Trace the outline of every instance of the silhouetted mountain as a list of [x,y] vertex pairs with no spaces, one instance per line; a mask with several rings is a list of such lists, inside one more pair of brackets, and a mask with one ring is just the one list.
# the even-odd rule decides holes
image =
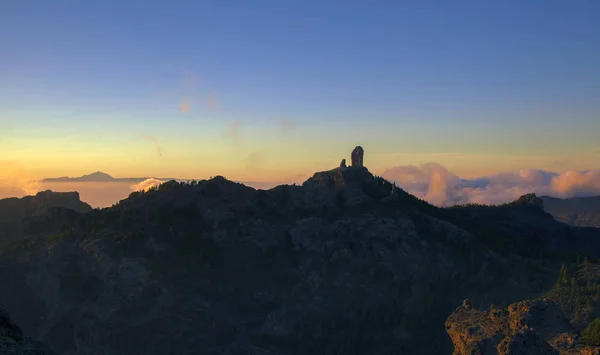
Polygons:
[[585,227],[593,227],[600,228],[600,196],[590,197],[574,197],[566,199],[562,199],[546,196],[542,196],[541,198],[544,203],[544,209],[549,213],[553,215],[555,219],[574,226]]
[[[93,173],[81,176],[82,177],[69,177],[47,178],[40,180],[47,183],[54,182],[123,182],[138,183],[151,178],[152,177],[142,177],[120,178],[115,178],[108,174],[98,171]],[[179,180],[174,178],[155,178],[158,180],[168,181],[171,180]]]
[[86,203],[81,201],[78,192],[53,192],[49,190],[37,193],[35,196],[26,196],[22,198],[14,198],[0,199],[0,238],[6,235],[14,234],[29,228],[33,224],[46,219],[56,220],[57,214],[62,214],[69,213],[73,214],[80,213],[88,213],[94,209]]
[[69,177],[49,178],[43,179],[42,182],[111,182],[117,180],[109,175],[105,173],[97,171],[97,172],[81,176],[82,177]]
[[465,297],[478,307],[487,307],[492,303],[502,306],[538,296],[553,287],[562,263],[574,261],[578,254],[600,258],[600,229],[570,227],[546,214],[534,194],[502,206],[466,206],[442,209],[422,201],[362,167],[362,154],[355,154],[352,167],[342,167],[315,174],[300,186],[281,185],[269,190],[257,190],[221,177],[189,183],[169,181],[147,192],[136,192],[112,207],[83,214],[56,208],[50,217],[15,229],[0,239],[0,293],[12,315],[27,332],[66,354],[447,354],[453,347],[443,327],[445,320]]

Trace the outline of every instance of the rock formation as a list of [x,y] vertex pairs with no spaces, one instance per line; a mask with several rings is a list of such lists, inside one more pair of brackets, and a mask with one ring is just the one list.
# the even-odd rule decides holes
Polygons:
[[455,355],[472,354],[474,350],[484,354],[559,354],[559,352],[551,346],[555,339],[573,330],[567,318],[553,301],[542,299],[540,300],[527,300],[512,304],[506,310],[500,309],[493,309],[488,312],[474,309],[466,302],[460,307],[456,309],[446,322],[446,330],[453,342]]
[[538,334],[532,330],[527,329],[523,331],[507,337],[501,341],[497,348],[497,353],[500,355],[523,354],[529,354],[533,355],[540,354],[551,354],[559,355],[559,352],[551,346]]
[[537,197],[535,193],[531,193],[521,196],[516,202],[515,200],[514,204],[525,206],[535,207],[536,208],[543,209],[543,200]]
[[360,146],[356,146],[352,152],[351,157],[351,166],[354,167],[363,167],[363,161],[364,151],[362,147]]
[[346,159],[342,159],[341,163],[340,164],[340,168],[345,168],[347,167],[346,163]]

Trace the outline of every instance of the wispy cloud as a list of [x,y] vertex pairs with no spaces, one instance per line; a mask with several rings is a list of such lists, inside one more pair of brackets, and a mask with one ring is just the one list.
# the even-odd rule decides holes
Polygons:
[[261,166],[264,162],[266,158],[266,153],[263,151],[255,151],[251,153],[246,157],[246,164],[245,168],[248,170],[252,170],[258,168],[262,167]]
[[193,90],[198,84],[198,80],[199,82],[198,76],[194,71],[186,70],[183,74],[181,81],[183,88],[189,90]]
[[179,108],[182,113],[186,114],[190,113],[191,109],[191,102],[189,99],[185,99],[180,103]]
[[198,108],[209,110],[220,108],[220,103],[213,89],[206,92],[207,88],[199,88],[198,84],[200,81],[197,74],[192,71],[185,71],[182,76],[180,85],[178,89],[178,107],[180,112],[185,115],[191,114],[193,112]]
[[218,108],[220,106],[219,103],[218,99],[216,97],[214,90],[211,90],[209,93],[208,97],[206,100],[205,104],[205,108],[209,109],[210,110]]
[[295,128],[296,124],[295,120],[294,120],[290,118],[282,118],[277,121],[280,131],[285,134],[285,133],[289,133],[291,131]]
[[600,195],[600,170],[584,171],[568,171],[560,174],[536,169],[523,169],[518,171],[491,175],[473,179],[462,179],[438,163],[430,163],[417,166],[412,165],[395,167],[388,169],[382,173],[383,177],[396,183],[408,192],[426,200],[431,203],[442,206],[469,203],[498,204],[512,201],[525,193],[535,193],[539,195],[547,195],[564,198],[575,196],[583,196]]
[[164,155],[165,155],[165,151],[163,147],[160,143],[155,137],[147,135],[143,135],[139,138],[151,141],[154,144],[157,155],[161,157]]
[[132,191],[147,191],[153,187],[157,186],[164,182],[164,181],[153,178],[149,178],[137,184],[133,185],[130,187]]
[[230,122],[227,127],[226,131],[221,135],[224,139],[233,141],[235,143],[241,143],[242,139],[242,135],[243,123],[241,120],[235,120],[237,121]]

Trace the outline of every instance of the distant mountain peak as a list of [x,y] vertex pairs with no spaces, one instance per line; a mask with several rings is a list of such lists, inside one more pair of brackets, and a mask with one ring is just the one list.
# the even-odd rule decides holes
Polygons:
[[90,174],[84,175],[80,178],[93,178],[97,180],[101,179],[109,181],[112,180],[116,179],[115,178],[108,174],[100,171],[96,171],[96,172]]

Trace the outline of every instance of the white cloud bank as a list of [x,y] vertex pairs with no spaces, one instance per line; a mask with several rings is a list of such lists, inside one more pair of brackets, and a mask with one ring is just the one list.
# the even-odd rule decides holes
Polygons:
[[587,196],[600,195],[600,170],[580,171],[567,171],[560,174],[536,169],[526,169],[515,172],[504,173],[473,179],[462,179],[438,163],[430,163],[418,166],[399,166],[388,169],[381,175],[388,180],[393,181],[408,192],[433,204],[440,206],[448,206],[467,203],[494,204],[499,204],[512,201],[525,194],[530,193],[565,198],[576,196]]

